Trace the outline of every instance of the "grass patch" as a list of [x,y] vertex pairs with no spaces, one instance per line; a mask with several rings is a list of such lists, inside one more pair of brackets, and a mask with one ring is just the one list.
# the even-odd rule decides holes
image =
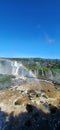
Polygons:
[[19,98],[15,103],[15,105],[21,105],[21,100]]
[[16,78],[14,75],[4,75],[0,74],[0,82],[2,82],[2,83],[6,81],[8,81],[13,78],[13,79]]

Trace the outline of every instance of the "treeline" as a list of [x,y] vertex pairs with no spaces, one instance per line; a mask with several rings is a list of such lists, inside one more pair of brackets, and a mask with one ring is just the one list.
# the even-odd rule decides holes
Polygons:
[[[25,66],[26,65],[28,64],[29,65],[28,68],[32,68],[30,67],[34,68],[33,67],[36,68],[36,64],[39,66],[41,66],[49,68],[55,68],[56,70],[56,68],[60,69],[60,59],[51,59],[37,58],[6,58],[14,61],[22,62]],[[37,68],[40,69],[42,68]],[[31,65],[32,63],[32,66]]]

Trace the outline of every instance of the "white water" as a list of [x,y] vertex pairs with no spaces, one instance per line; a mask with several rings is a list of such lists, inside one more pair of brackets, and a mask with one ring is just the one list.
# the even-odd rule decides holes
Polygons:
[[17,76],[18,75],[18,71],[20,67],[20,65],[15,61],[13,62],[11,62],[12,72],[12,74]]
[[0,89],[3,89],[7,87],[8,88],[10,88],[10,86],[15,87],[13,86],[17,86],[15,85],[19,86],[23,84],[36,85],[38,84],[39,86],[39,82],[36,77],[32,72],[28,70],[23,66],[21,62],[18,63],[17,61],[13,61],[4,59],[0,59],[0,74],[1,74],[5,75],[3,74],[11,75],[15,75],[16,78],[12,78],[3,82],[0,82]]
[[36,78],[34,74],[30,71],[25,68],[22,64],[23,63],[18,63],[17,61],[13,61],[4,59],[0,59],[0,74],[5,74],[12,75],[10,74],[20,77],[31,77],[29,78],[33,77],[31,78]]

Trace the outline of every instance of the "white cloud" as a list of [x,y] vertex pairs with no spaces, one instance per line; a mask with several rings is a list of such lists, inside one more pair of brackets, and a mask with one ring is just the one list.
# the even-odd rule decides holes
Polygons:
[[51,38],[45,31],[44,34],[44,35],[47,43],[51,43],[50,44],[55,42],[55,39]]
[[49,40],[48,38],[48,43],[54,43],[55,40],[50,38]]
[[37,27],[38,30],[39,28],[42,34],[42,37],[45,39],[46,43],[51,44],[55,42],[55,39],[50,36],[46,33],[46,30],[45,32],[41,24],[38,24]]

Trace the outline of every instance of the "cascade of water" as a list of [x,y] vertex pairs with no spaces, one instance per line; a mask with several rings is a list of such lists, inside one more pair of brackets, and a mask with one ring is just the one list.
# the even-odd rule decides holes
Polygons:
[[18,75],[19,65],[17,62],[18,61],[13,61],[15,62],[11,62],[12,70],[12,74],[14,75]]
[[15,75],[16,78],[8,80],[5,81],[4,86],[3,83],[0,83],[0,88],[5,88],[11,86],[12,84],[17,85],[21,85],[19,84],[24,83],[25,80],[27,82],[25,83],[31,84],[29,85],[34,84],[36,85],[36,83],[39,83],[35,75],[30,71],[23,66],[22,63],[19,62],[19,63],[16,61],[9,60],[3,59],[4,60],[0,60],[0,74],[3,74],[4,77],[4,74],[11,75]]
[[20,77],[25,77],[36,78],[36,77],[32,72],[25,68],[22,64],[17,62],[18,61],[14,61],[3,59],[1,60],[0,58],[0,74],[7,74],[12,75],[10,74]]

